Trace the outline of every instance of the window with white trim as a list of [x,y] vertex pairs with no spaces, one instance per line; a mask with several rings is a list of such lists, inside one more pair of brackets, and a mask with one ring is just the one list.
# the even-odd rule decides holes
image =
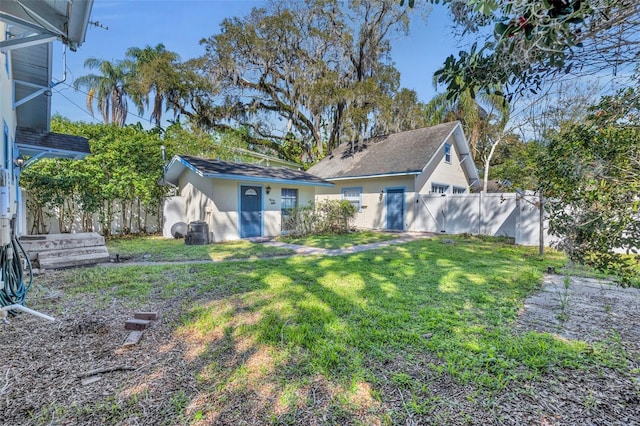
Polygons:
[[449,185],[438,184],[436,183],[432,183],[431,188],[431,192],[434,193],[448,193],[449,191]]
[[451,144],[448,144],[448,143],[444,145],[444,161],[449,164],[451,163]]
[[282,231],[291,231],[294,224],[290,220],[295,209],[298,205],[298,189],[282,188],[281,191],[281,204],[282,226]]
[[467,192],[467,188],[465,187],[453,186],[453,194],[464,194]]
[[361,211],[362,201],[362,188],[344,188],[342,191],[342,199],[348,201],[357,208],[357,212]]

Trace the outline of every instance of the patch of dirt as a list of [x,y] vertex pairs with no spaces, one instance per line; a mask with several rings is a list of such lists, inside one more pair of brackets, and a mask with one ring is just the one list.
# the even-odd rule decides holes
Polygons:
[[[640,425],[640,290],[617,288],[596,280],[572,278],[567,288],[561,276],[547,276],[542,290],[526,300],[515,329],[519,333],[531,331],[549,332],[564,338],[618,345],[626,350],[628,367],[624,370],[604,368],[582,370],[560,369],[534,380],[511,384],[505,389],[491,394],[453,380],[448,374],[436,372],[442,361],[428,353],[419,358],[406,359],[401,355],[385,363],[369,365],[373,380],[356,384],[350,393],[323,377],[308,377],[308,383],[297,391],[296,407],[286,399],[287,375],[300,378],[295,359],[284,365],[273,362],[276,354],[257,345],[212,332],[193,341],[177,331],[184,314],[195,301],[208,295],[185,294],[181,299],[166,300],[154,293],[141,306],[95,296],[65,294],[69,284],[59,281],[58,273],[46,272],[46,285],[57,292],[33,291],[27,305],[57,318],[55,324],[24,314],[10,319],[10,325],[0,325],[0,346],[4,350],[0,367],[0,418],[13,425],[51,424],[55,425],[88,424],[149,425],[206,424],[228,425],[284,423],[306,425],[347,424],[462,425]],[[128,349],[121,346],[128,333],[123,324],[136,311],[159,311],[162,317],[149,328],[138,345]],[[240,379],[228,381],[229,376],[240,369],[265,376],[262,389]],[[96,368],[133,367],[100,374],[99,381],[83,385],[80,375]],[[243,312],[236,319],[250,325],[252,312]],[[271,376],[273,366],[291,371]],[[345,410],[345,397],[353,409]]]
[[[24,314],[9,319],[10,324],[0,325],[0,346],[4,350],[0,367],[0,419],[2,424],[23,425],[51,424],[56,425],[87,424],[175,424],[176,416],[172,406],[172,398],[193,393],[196,380],[188,370],[180,341],[171,338],[180,312],[169,304],[159,304],[157,300],[135,308],[126,306],[116,300],[106,301],[97,297],[64,294],[65,283],[58,283],[55,294],[34,290],[27,301],[29,306],[56,318],[54,323]],[[146,330],[140,344],[129,349],[121,347],[130,331],[124,329],[124,322],[140,310],[161,312],[162,317]],[[81,375],[95,369],[116,369],[98,375],[99,379],[93,383],[83,384]],[[56,281],[59,272],[47,272],[46,277],[49,284]],[[122,418],[123,413],[129,414],[129,418]]]
[[[607,281],[585,278],[550,275],[545,277],[542,289],[526,300],[515,330],[521,332],[531,331],[545,332],[570,340],[581,340],[592,344],[603,343],[618,347],[626,352],[626,373],[610,368],[591,369],[583,371],[564,369],[523,385],[513,384],[502,393],[495,407],[497,415],[512,419],[514,424],[570,425],[575,424],[610,425],[640,425],[640,289],[618,287]],[[522,407],[529,407],[523,413]]]
[[503,390],[489,394],[470,385],[461,385],[446,374],[438,374],[433,367],[441,363],[437,358],[426,354],[420,359],[407,360],[401,357],[386,364],[372,367],[376,376],[380,378],[379,389],[387,409],[395,413],[394,424],[417,425],[618,425],[640,425],[640,289],[618,287],[606,282],[592,279],[572,277],[567,287],[562,276],[545,276],[543,289],[527,299],[514,330],[518,333],[533,331],[550,333],[566,339],[577,339],[591,343],[604,342],[611,345],[618,345],[627,352],[627,367],[624,372],[611,368],[585,369],[581,370],[557,369],[535,380],[513,383]]
[[570,277],[568,283],[563,276],[551,275],[545,277],[543,289],[527,299],[519,319],[518,328],[522,330],[532,330],[551,333],[570,339],[577,339],[592,343],[619,338],[620,344],[633,353],[640,356],[640,289],[615,286],[608,282],[589,278]]

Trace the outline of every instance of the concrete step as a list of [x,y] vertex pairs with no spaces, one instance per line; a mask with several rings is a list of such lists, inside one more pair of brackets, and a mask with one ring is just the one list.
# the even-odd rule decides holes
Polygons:
[[98,233],[79,233],[77,234],[51,234],[45,235],[23,236],[20,239],[22,245],[28,253],[30,258],[36,267],[38,266],[42,269],[53,269],[87,265],[105,262],[109,262],[109,255],[106,247],[104,238]]
[[100,246],[104,246],[105,242],[104,237],[97,233],[79,233],[77,234],[50,234],[44,235],[22,236],[20,239],[21,244],[28,252],[35,251],[37,252],[49,250],[61,250],[85,247]]
[[39,265],[41,269],[56,269],[67,268],[77,266],[93,265],[94,264],[109,262],[109,257],[108,253],[93,253],[66,257],[55,257],[42,259],[38,259]]
[[101,254],[106,254],[108,257],[108,249],[104,246],[94,246],[90,247],[76,248],[71,249],[61,250],[55,250],[39,251],[37,254],[37,258],[41,260],[43,259],[47,259],[65,257],[71,257],[81,255],[98,253]]

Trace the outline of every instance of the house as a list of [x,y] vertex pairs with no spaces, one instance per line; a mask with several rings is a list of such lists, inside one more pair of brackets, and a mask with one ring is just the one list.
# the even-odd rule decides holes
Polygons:
[[425,214],[419,200],[421,196],[427,194],[463,194],[480,187],[477,171],[460,122],[452,122],[370,139],[358,144],[342,144],[307,172],[336,185],[316,187],[316,200],[327,199],[345,199],[358,208],[354,224],[357,228],[395,230],[421,230],[419,215]]
[[[75,51],[84,41],[94,0],[42,0],[38,1],[0,1],[0,120],[2,124],[2,138],[0,142],[0,245],[6,245],[13,234],[9,224],[14,216],[17,220],[16,234],[26,234],[26,209],[20,193],[19,182],[20,170],[41,158],[49,157],[66,158],[81,158],[89,154],[89,145],[86,138],[50,133],[50,123],[52,90],[57,83],[53,83],[53,41],[61,40],[65,48]],[[58,64],[58,68],[66,69],[66,63]]]
[[235,240],[241,238],[245,238],[280,235],[288,213],[292,207],[302,206],[314,201],[317,188],[335,186],[333,184],[306,172],[284,167],[272,167],[254,164],[234,163],[188,156],[175,155],[165,169],[164,181],[174,186],[180,195],[169,200],[165,207],[165,236],[169,236],[167,230],[175,223],[206,222],[213,241]]

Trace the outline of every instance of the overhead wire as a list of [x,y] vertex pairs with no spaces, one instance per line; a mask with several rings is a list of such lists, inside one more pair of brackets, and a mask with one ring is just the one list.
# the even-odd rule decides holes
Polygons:
[[[76,103],[72,101],[67,97],[62,94],[61,91],[56,91],[55,93],[61,94],[62,96],[74,105],[79,108],[84,112],[85,112],[90,115],[95,119],[92,114],[90,112],[76,104]],[[80,89],[74,87],[65,81],[64,83],[59,84],[62,86],[66,86],[75,90],[76,91],[88,96],[90,94]],[[145,120],[151,121],[151,119],[139,115],[129,111],[127,111],[127,116],[131,115],[132,116],[140,119]]]

